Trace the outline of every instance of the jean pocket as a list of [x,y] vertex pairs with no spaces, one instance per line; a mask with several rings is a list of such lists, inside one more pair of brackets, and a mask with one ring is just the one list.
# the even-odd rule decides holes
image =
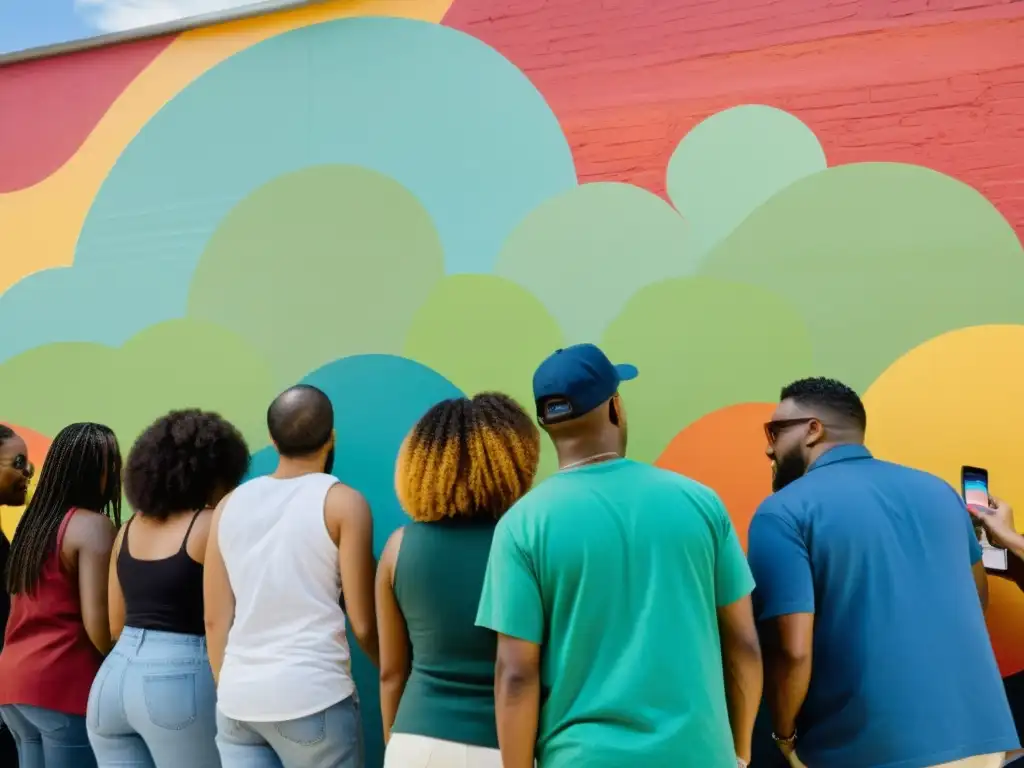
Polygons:
[[279,723],[274,727],[282,737],[295,744],[302,746],[310,746],[323,741],[326,735],[326,715],[324,711],[315,714],[300,718]]
[[167,730],[183,730],[193,723],[197,717],[196,672],[146,675],[143,679],[142,684],[145,703],[149,719],[154,725]]

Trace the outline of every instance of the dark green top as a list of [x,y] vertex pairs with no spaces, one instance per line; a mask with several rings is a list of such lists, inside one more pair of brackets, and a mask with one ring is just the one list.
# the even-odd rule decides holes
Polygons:
[[494,521],[447,520],[433,523],[414,523],[405,528],[394,573],[394,593],[406,623],[412,648],[412,668],[393,726],[393,732],[413,734],[482,747],[498,748],[494,700],[495,632],[474,625],[495,525]]

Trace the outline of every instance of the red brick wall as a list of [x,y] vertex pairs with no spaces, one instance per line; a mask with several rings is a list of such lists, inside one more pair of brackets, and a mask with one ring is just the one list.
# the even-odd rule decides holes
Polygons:
[[523,70],[546,97],[570,138],[581,181],[622,180],[663,193],[666,162],[682,135],[712,112],[742,103],[761,103],[782,108],[802,118],[819,135],[831,164],[878,160],[916,163],[942,171],[976,187],[1024,234],[1024,3],[1019,0],[457,0],[444,21],[491,44]]

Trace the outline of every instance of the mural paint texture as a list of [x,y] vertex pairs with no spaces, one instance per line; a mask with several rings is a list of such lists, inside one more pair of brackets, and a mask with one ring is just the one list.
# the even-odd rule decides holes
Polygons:
[[[68,422],[92,418],[112,425],[126,450],[146,423],[173,406],[216,409],[241,427],[256,452],[254,474],[273,469],[263,413],[276,391],[301,380],[323,387],[337,403],[338,475],[367,495],[375,513],[377,548],[405,518],[392,491],[392,466],[401,438],[426,407],[445,397],[499,388],[529,404],[531,371],[546,354],[567,342],[594,341],[643,372],[625,391],[634,457],[692,475],[721,492],[741,533],[771,484],[761,428],[783,383],[808,374],[834,375],[862,391],[869,413],[869,445],[879,456],[922,467],[956,483],[963,462],[989,467],[994,491],[1024,507],[1024,478],[1015,460],[1024,431],[1024,251],[1024,70],[1017,45],[1024,36],[1024,6],[996,0],[963,8],[944,2],[818,4],[737,2],[519,3],[507,0],[336,1],[166,38],[0,68],[0,111],[20,119],[0,121],[0,326],[2,417],[29,437],[34,461],[43,459],[48,437]],[[990,628],[1004,675],[1024,671],[1024,595],[993,578]],[[357,666],[373,760],[381,756],[375,674],[360,656]],[[14,530],[16,510],[5,512],[4,530]],[[546,446],[542,474],[554,467]]]

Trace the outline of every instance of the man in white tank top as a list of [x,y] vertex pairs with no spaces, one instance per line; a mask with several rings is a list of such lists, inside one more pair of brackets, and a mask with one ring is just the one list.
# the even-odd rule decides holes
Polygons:
[[268,408],[268,430],[281,458],[274,474],[249,481],[225,497],[214,513],[205,564],[204,587],[207,637],[210,662],[218,685],[218,748],[225,768],[363,768],[362,731],[346,633],[346,616],[340,602],[342,591],[354,636],[376,666],[378,651],[373,595],[375,565],[372,549],[372,517],[364,496],[331,476],[335,442],[333,408],[324,392],[302,384],[281,394]]

